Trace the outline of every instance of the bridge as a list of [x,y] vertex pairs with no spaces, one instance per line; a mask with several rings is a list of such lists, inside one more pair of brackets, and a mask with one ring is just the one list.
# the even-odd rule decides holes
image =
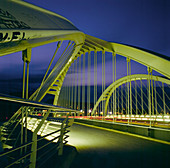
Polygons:
[[[170,68],[169,57],[137,47],[128,45],[105,41],[86,34],[79,30],[67,19],[57,14],[22,1],[9,0],[0,2],[1,13],[0,18],[2,21],[0,24],[0,56],[6,56],[10,59],[13,53],[21,52],[22,56],[23,66],[21,96],[17,96],[4,94],[0,94],[1,103],[14,104],[18,109],[14,112],[10,112],[10,119],[2,124],[0,132],[1,143],[0,154],[1,167],[37,167],[56,166],[75,167],[124,167],[127,165],[133,167],[168,167],[170,136],[170,93]],[[48,47],[49,44],[53,44],[55,48],[51,55],[48,66],[38,87],[34,88],[29,80],[31,77],[30,70],[33,57],[37,47]],[[53,162],[57,158],[57,163]],[[2,115],[6,115],[3,111]]]

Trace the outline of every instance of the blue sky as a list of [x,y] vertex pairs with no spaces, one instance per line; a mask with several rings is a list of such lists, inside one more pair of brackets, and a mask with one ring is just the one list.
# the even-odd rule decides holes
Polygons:
[[[25,1],[44,8],[54,12],[63,16],[70,20],[78,29],[85,33],[104,40],[126,44],[139,47],[153,51],[170,57],[170,0],[47,0],[27,0]],[[12,55],[8,56],[1,57],[0,66],[0,78],[1,76],[0,85],[0,91],[6,93],[5,89],[13,88],[12,91],[18,89],[18,83],[22,81],[22,64],[21,53],[17,53]],[[49,45],[40,47],[35,50],[33,50],[33,54],[30,66],[32,86],[34,88],[38,83],[42,77],[53,53],[55,48],[55,44],[51,44]]]
[[84,0],[61,0],[26,0],[26,1],[47,9],[59,14],[65,17],[71,21],[78,28],[85,33],[102,39],[108,41],[118,42],[122,43],[136,46],[151,50],[165,55],[170,56],[170,5],[170,0]]

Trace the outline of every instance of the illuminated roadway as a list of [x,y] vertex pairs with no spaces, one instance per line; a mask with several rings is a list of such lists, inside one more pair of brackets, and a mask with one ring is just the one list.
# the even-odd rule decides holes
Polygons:
[[118,131],[110,131],[87,126],[78,124],[72,124],[69,140],[69,144],[75,146],[78,152],[70,168],[93,168],[91,167],[97,168],[102,167],[107,168],[105,167],[112,168],[124,168],[128,167],[143,168],[160,168],[169,167],[170,149],[170,145],[158,142],[147,139],[140,138],[136,135],[137,136],[131,136],[131,134],[126,133],[122,133]]

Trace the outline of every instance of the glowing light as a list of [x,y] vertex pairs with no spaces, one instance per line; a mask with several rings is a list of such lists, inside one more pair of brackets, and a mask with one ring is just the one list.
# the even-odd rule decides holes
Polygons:
[[169,119],[170,117],[169,116],[165,116],[163,117]]
[[162,116],[160,115],[158,116],[156,117],[158,118],[162,118]]

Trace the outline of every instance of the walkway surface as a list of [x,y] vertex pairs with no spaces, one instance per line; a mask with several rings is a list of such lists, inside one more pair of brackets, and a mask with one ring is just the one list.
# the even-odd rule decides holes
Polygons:
[[140,138],[132,136],[96,128],[86,126],[77,124],[72,125],[69,140],[69,144],[75,146],[78,152],[72,163],[71,168],[125,168],[129,167],[134,168],[132,167],[143,168],[167,168],[170,164],[169,160],[170,156],[170,145],[160,143]]

